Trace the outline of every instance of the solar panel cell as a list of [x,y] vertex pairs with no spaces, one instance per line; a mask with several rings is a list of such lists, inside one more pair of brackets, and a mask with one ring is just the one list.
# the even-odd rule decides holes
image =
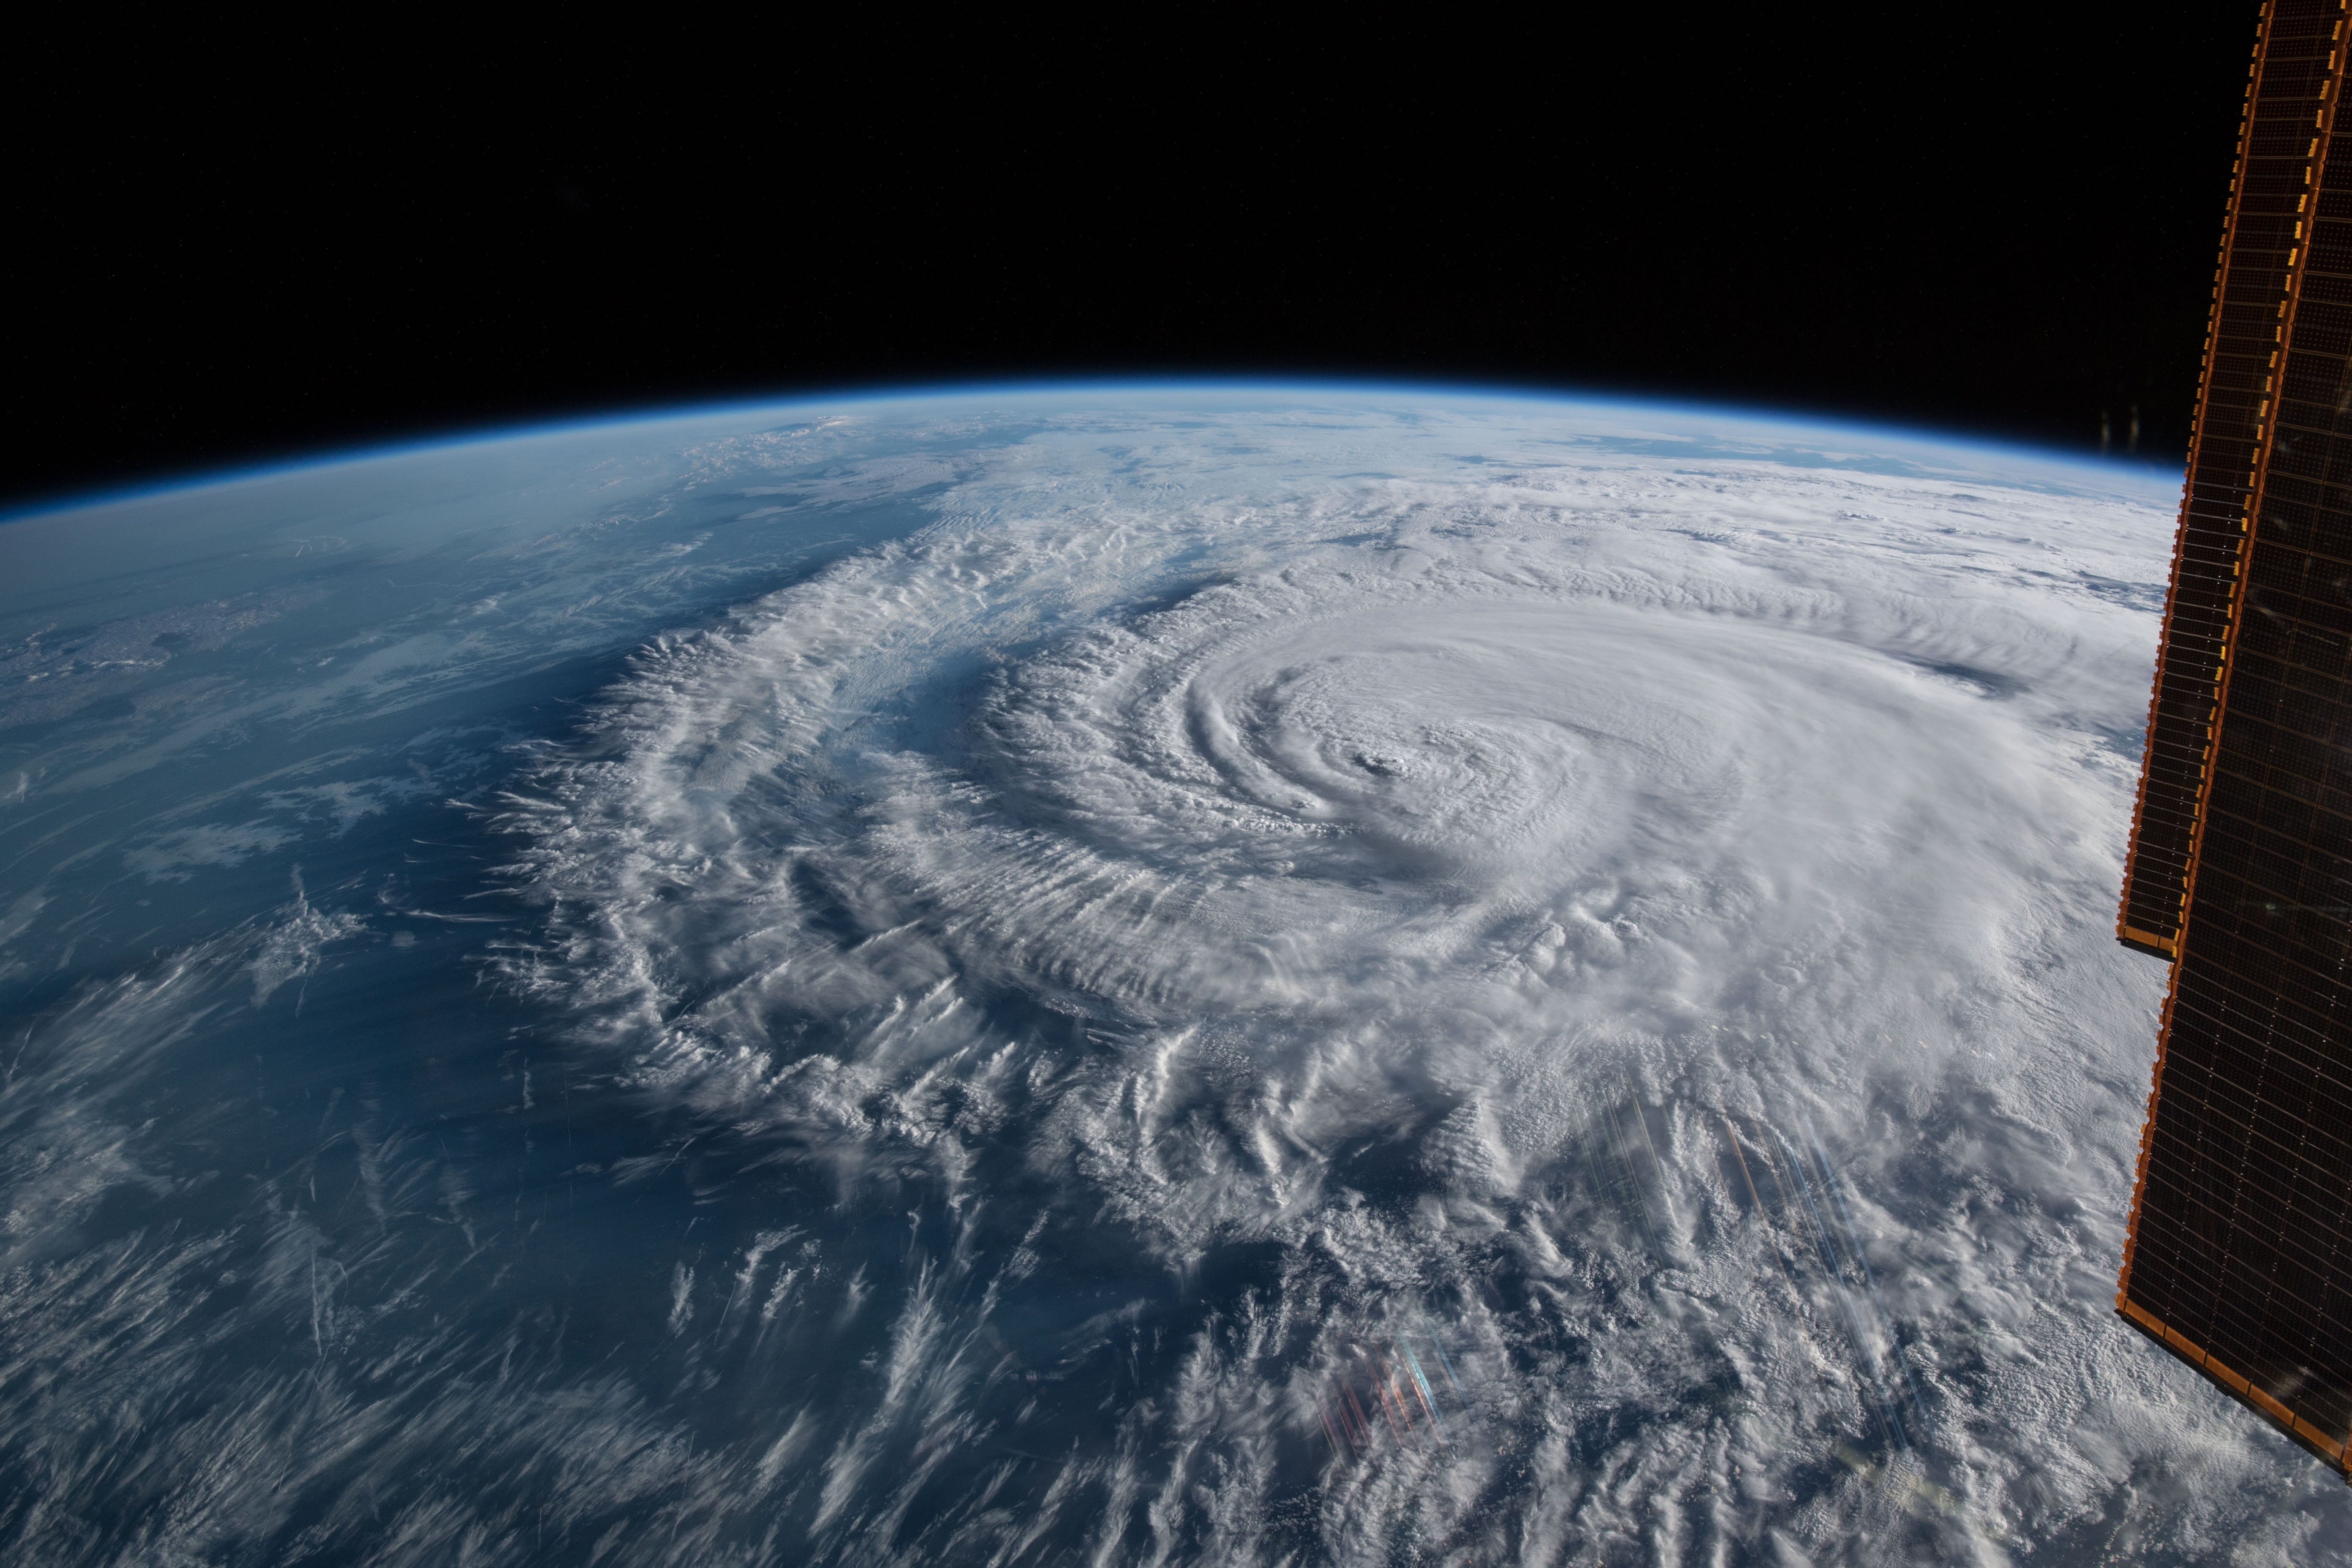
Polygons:
[[2175,961],[2116,1303],[2124,1318],[2340,1468],[2352,1420],[2352,156],[2332,159],[2346,0],[2274,0],[2266,7],[2236,172],[2158,668],[2119,927],[2126,943]]

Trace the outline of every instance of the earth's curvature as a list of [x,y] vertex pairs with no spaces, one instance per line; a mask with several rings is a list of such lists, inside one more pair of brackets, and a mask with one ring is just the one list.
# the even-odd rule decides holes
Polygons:
[[2178,484],[2171,473],[1720,411],[1403,390],[1240,386],[965,394],[709,413],[506,437],[190,487],[0,524],[0,1556],[50,1563],[2305,1563],[2352,1558],[2341,1483],[2116,1321],[2111,1300],[2164,972],[2111,937]]

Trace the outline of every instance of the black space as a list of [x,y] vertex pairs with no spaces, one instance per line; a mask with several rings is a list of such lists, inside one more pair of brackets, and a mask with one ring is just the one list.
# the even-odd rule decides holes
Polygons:
[[1914,421],[2095,449],[2103,415],[2120,450],[2137,405],[2144,456],[2176,463],[2184,450],[2256,6],[2232,3],[1939,8],[1565,10],[1535,27],[1503,12],[1334,16],[1155,14],[1098,37],[1036,20],[900,21],[812,43],[793,31],[493,48],[476,40],[343,40],[327,63],[216,52],[177,71],[152,38],[133,86],[66,57],[21,71],[14,110],[11,500],[25,501],[184,470],[473,426],[706,398],[1025,376],[1286,373],[1654,391]]

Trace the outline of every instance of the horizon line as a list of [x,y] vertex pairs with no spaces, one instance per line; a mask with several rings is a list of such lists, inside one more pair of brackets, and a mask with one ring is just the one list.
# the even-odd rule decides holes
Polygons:
[[885,389],[866,386],[830,392],[765,395],[643,405],[461,426],[338,447],[320,447],[120,484],[64,490],[18,502],[0,502],[0,524],[369,463],[542,437],[774,410],[835,408],[992,397],[1026,398],[1074,394],[1241,393],[1261,390],[1361,395],[1436,394],[1453,400],[1530,405],[1606,406],[1723,415],[1758,423],[1865,432],[1920,444],[1976,447],[2112,472],[2121,469],[2156,478],[2175,467],[2132,454],[2091,453],[2028,437],[1902,423],[1818,409],[1783,407],[1699,395],[1531,387],[1466,380],[1247,374],[1232,376],[1093,376],[923,383]]

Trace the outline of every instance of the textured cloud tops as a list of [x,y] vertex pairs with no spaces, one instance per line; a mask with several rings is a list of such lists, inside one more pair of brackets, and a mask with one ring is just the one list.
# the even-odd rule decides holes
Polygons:
[[28,1559],[873,1563],[1982,1560],[2049,1552],[2318,1561],[2352,1542],[2343,1489],[2112,1314],[2158,969],[2111,940],[2168,531],[2171,478],[1908,436],[1706,412],[1421,392],[1246,386],[985,394],[698,415],[377,458],[6,523],[25,569],[6,584],[5,974],[16,1026],[0,1099],[0,1536]]

